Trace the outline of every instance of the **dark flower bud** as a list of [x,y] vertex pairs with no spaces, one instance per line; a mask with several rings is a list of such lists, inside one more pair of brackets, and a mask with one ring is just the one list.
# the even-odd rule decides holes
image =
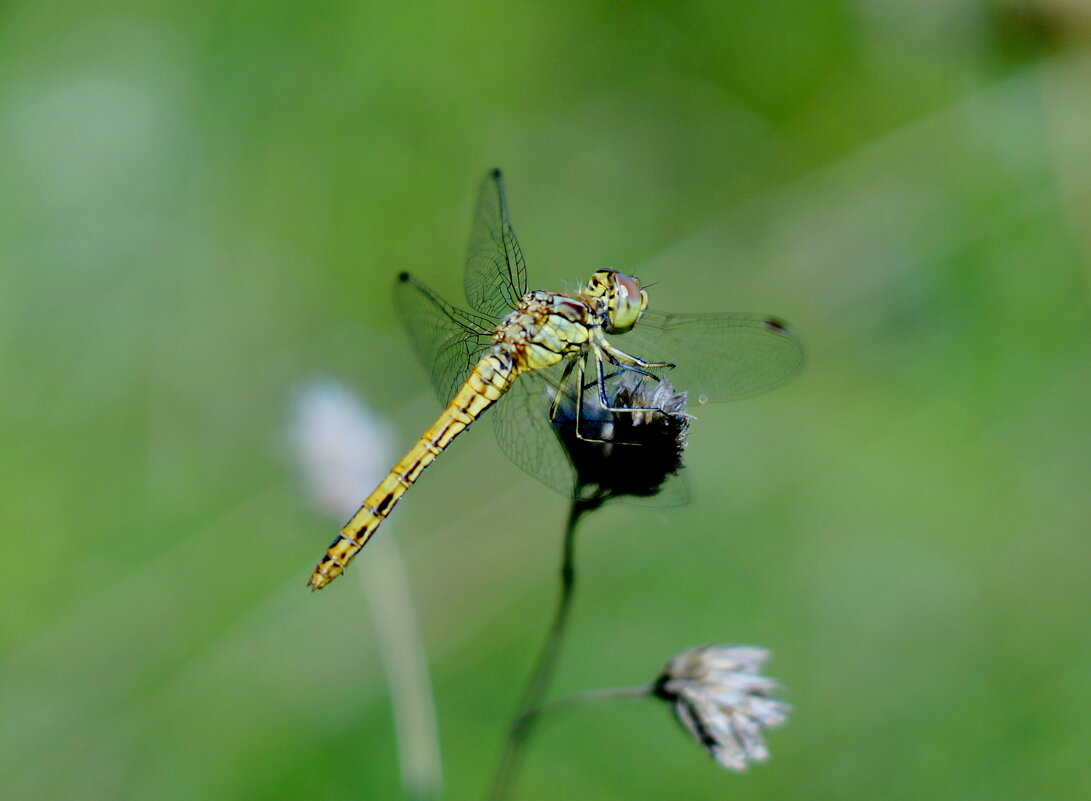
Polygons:
[[687,397],[664,379],[657,379],[629,370],[624,370],[607,380],[607,400],[613,409],[645,409],[649,411],[611,411],[602,407],[596,383],[585,388],[581,414],[577,415],[575,393],[568,392],[552,425],[576,471],[576,499],[597,505],[618,497],[646,498],[659,494],[667,481],[681,470],[690,416],[685,413]]

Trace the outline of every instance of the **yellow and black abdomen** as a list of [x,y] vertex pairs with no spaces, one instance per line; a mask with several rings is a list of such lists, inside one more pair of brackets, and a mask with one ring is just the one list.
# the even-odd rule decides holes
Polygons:
[[445,410],[367,498],[353,517],[345,525],[311,575],[308,584],[312,589],[320,589],[342,573],[345,568],[366,543],[408,489],[443,450],[483,412],[506,392],[523,368],[502,350],[495,348],[474,367],[466,382]]

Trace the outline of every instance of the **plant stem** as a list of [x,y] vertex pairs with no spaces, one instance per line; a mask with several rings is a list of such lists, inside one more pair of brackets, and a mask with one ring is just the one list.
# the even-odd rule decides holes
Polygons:
[[439,801],[444,794],[438,728],[425,650],[403,561],[393,539],[384,536],[374,543],[359,573],[372,613],[378,648],[389,688],[403,788],[407,801]]
[[560,593],[552,624],[548,631],[534,669],[523,692],[509,727],[502,752],[487,798],[491,801],[503,801],[509,797],[522,761],[526,742],[535,726],[542,701],[551,683],[567,627],[575,588],[575,536],[578,523],[584,514],[597,508],[602,504],[602,498],[573,499],[567,520],[563,543]]
[[546,702],[526,713],[537,717],[565,706],[581,703],[637,697],[649,697],[655,694],[655,685],[641,685],[628,687],[606,688],[584,691]]

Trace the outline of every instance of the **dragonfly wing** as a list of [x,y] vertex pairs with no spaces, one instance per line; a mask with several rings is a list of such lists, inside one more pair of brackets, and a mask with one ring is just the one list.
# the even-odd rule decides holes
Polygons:
[[570,498],[574,488],[574,471],[564,449],[549,420],[552,401],[556,394],[562,368],[559,366],[522,374],[496,406],[493,422],[498,443],[504,452],[516,465],[548,486]]
[[415,351],[429,373],[434,388],[443,404],[449,403],[491,343],[495,322],[483,316],[460,309],[448,303],[427,286],[407,273],[402,273],[397,279],[394,291],[396,308],[408,332]]
[[481,185],[474,217],[464,279],[466,296],[471,307],[482,314],[499,318],[515,307],[520,299],[528,290],[527,274],[525,260],[510,222],[501,172],[495,169],[488,173]]
[[670,314],[648,309],[631,331],[611,341],[620,349],[647,361],[675,363],[675,367],[661,374],[678,388],[688,392],[690,402],[708,403],[735,400],[759,394],[786,382],[801,369],[805,358],[800,343],[784,322],[768,315],[734,314]]

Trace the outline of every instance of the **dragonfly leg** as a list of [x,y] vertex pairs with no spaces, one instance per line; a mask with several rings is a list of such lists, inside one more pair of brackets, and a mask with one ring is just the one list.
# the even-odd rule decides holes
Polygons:
[[575,422],[574,429],[577,440],[600,443],[608,441],[584,436],[580,433],[580,421],[582,417],[584,391],[596,382],[586,382],[585,377],[585,356],[583,355],[571,360],[566,365],[558,382],[557,393],[553,399],[549,413],[549,419],[551,423],[556,423],[558,419],[558,414],[567,386],[570,382],[573,371],[578,371],[575,411]]
[[[598,390],[600,402],[604,410],[611,412],[641,413],[646,412],[661,412],[662,410],[657,408],[643,407],[614,407],[610,405],[606,392],[606,377],[604,373],[602,353],[596,349],[594,353],[596,362]],[[654,364],[642,363],[646,366],[655,366]]]
[[587,387],[586,378],[586,355],[581,355],[578,361],[578,388],[576,405],[575,424],[575,433],[578,440],[589,442],[604,442],[604,440],[593,438],[584,437],[580,432],[580,423],[583,417],[583,413],[584,403],[583,402],[584,392]]
[[578,387],[576,403],[576,413],[574,430],[577,439],[584,442],[607,444],[617,444],[610,440],[584,436],[580,431],[580,423],[583,418],[584,399],[584,391],[599,382],[595,380],[586,381],[586,355],[579,357],[578,364]]
[[631,365],[617,364],[619,363],[613,362],[620,368],[604,376],[607,381],[626,372],[632,372],[650,379],[657,382],[661,381],[661,377],[652,373]]
[[[580,430],[580,424],[583,419],[584,399],[584,391],[598,384],[600,404],[605,411],[630,413],[657,412],[662,411],[654,408],[611,407],[605,394],[605,377],[603,371],[603,361],[601,355],[596,351],[597,378],[588,381],[586,374],[586,357],[582,356],[571,361],[565,368],[558,383],[559,388],[550,408],[549,417],[551,423],[556,421],[563,394],[574,370],[577,372],[574,433],[577,439],[584,442],[611,444],[623,444],[616,441],[584,436]],[[643,370],[627,365],[622,365],[622,370],[612,373],[610,377],[626,370],[632,370],[644,374]]]
[[551,423],[557,422],[557,415],[573,371],[576,366],[576,359],[571,359],[566,365],[558,382],[557,390],[552,402],[549,413],[549,419]]
[[624,352],[614,347],[603,337],[597,344],[598,348],[605,352],[612,361],[618,364],[648,370],[671,368],[675,367],[674,363],[658,362],[649,362]]

